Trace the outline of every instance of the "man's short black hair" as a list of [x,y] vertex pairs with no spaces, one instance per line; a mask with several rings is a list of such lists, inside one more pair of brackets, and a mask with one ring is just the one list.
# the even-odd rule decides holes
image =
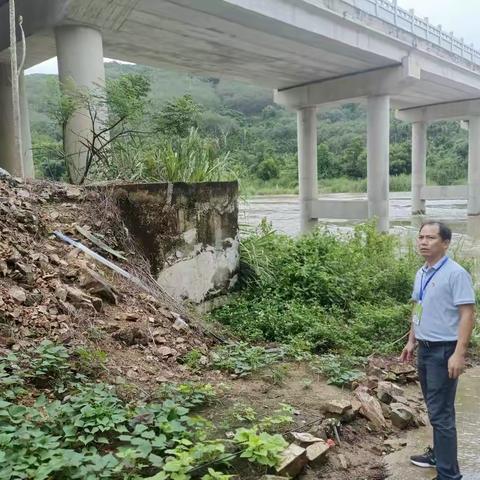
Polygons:
[[451,241],[452,236],[452,232],[450,228],[445,224],[442,222],[432,220],[430,221],[423,222],[419,230],[420,233],[424,226],[429,225],[437,225],[439,229],[439,234],[443,241]]

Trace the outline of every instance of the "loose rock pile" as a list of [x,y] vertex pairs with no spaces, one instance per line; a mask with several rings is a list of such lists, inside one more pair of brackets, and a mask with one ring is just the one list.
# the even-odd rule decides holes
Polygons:
[[[59,230],[77,239],[103,256],[118,263],[118,258],[114,258],[77,233],[77,225],[102,238],[111,246],[118,248],[108,216],[101,208],[102,195],[73,186],[47,182],[26,183],[2,173],[0,177],[0,356],[10,349],[17,350],[47,338],[69,345],[92,344],[108,353],[115,374],[127,374],[138,381],[151,382],[152,378],[162,381],[186,373],[176,360],[193,347],[206,354],[211,341],[173,308],[96,262],[79,250],[61,242],[51,232]],[[132,264],[136,259],[135,252],[127,252]],[[128,268],[128,261],[122,268]]]

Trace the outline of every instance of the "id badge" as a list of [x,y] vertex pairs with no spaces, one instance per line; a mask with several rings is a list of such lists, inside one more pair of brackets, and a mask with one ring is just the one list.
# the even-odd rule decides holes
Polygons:
[[420,325],[423,309],[423,307],[421,303],[417,303],[415,306],[413,313],[413,323],[418,326],[419,325]]

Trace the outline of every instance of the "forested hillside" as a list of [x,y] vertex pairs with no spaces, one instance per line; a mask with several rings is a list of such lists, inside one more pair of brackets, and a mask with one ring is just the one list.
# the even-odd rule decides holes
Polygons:
[[[239,178],[243,192],[293,192],[297,189],[296,115],[272,103],[272,91],[246,84],[135,65],[108,63],[106,67],[108,83],[106,93],[110,109],[122,118],[126,135],[120,135],[106,174],[104,168],[102,178],[112,179],[157,180],[181,179],[187,174],[173,165],[183,155],[179,152],[204,151],[208,152],[208,175],[220,178]],[[351,104],[319,113],[318,134],[318,169],[321,189],[328,191],[361,191],[366,189],[366,115],[364,107]],[[59,179],[66,174],[61,149],[61,126],[65,113],[55,76],[38,74],[27,77],[35,161],[39,175]],[[429,127],[428,178],[430,183],[447,184],[464,182],[467,173],[468,135],[457,122],[439,122]],[[410,167],[410,127],[392,118],[390,170],[393,190],[408,190]],[[205,179],[205,175],[195,174],[188,179]]]

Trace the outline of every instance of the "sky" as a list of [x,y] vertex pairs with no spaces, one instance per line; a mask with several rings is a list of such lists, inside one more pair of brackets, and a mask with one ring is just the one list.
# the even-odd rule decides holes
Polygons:
[[[455,36],[459,38],[463,37],[467,44],[473,43],[480,50],[480,30],[478,27],[478,23],[480,16],[480,0],[398,0],[399,6],[406,9],[414,8],[416,16],[423,17],[428,17],[430,22],[435,25],[441,24],[443,29],[447,32],[453,31]],[[46,73],[57,74],[57,63],[55,57],[43,63],[31,68],[26,71],[27,74],[36,73]]]

